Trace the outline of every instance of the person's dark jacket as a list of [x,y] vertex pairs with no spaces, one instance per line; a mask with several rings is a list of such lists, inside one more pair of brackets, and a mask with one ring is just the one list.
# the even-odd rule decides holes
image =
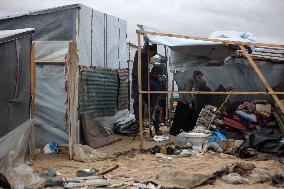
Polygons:
[[[147,43],[145,43],[142,50],[141,55],[141,62],[142,78],[142,82],[148,83],[148,74],[149,70],[148,65],[148,54],[149,44]],[[138,82],[138,51],[137,49],[135,56],[133,65],[132,74],[132,79],[134,82]]]

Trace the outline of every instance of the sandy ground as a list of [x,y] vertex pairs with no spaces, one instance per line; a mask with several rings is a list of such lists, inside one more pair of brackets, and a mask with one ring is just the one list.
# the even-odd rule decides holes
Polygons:
[[[148,154],[139,153],[139,137],[134,141],[130,138],[124,138],[120,141],[112,145],[99,149],[101,151],[107,153],[114,153],[128,151],[132,149],[137,149],[137,150],[117,158],[94,162],[92,163],[82,163],[74,161],[69,161],[68,156],[68,151],[64,150],[59,154],[50,156],[43,154],[39,154],[35,156],[30,156],[26,159],[31,162],[35,171],[37,172],[52,168],[59,172],[63,175],[67,177],[75,176],[77,170],[87,168],[95,168],[101,171],[106,170],[118,164],[119,168],[106,175],[107,178],[121,182],[143,182],[152,180],[163,170],[171,171],[174,170],[180,170],[192,173],[202,173],[209,174],[214,172],[221,168],[221,167],[232,163],[244,161],[233,156],[222,154],[217,154],[207,153],[203,155],[187,157],[177,157],[170,160],[161,160],[152,155]],[[214,185],[209,185],[198,187],[203,189],[216,188],[239,188],[246,189],[244,188],[253,189],[272,188],[269,183],[253,185],[230,185],[218,180]],[[278,162],[274,161],[248,161],[254,163],[256,167],[267,171],[268,172],[272,173],[282,165]],[[145,149],[152,147],[157,144],[146,139],[145,144],[144,142]],[[171,164],[175,166],[174,168],[162,167],[167,164]]]

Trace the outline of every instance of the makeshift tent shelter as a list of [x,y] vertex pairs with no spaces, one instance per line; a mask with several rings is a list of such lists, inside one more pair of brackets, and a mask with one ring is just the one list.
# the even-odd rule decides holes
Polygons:
[[[70,97],[70,88],[68,88],[70,70],[74,71],[69,67],[73,60],[75,63],[71,66],[88,67],[94,67],[91,69],[97,70],[96,73],[88,75],[86,79],[108,77],[117,69],[127,69],[127,47],[126,43],[127,33],[127,25],[126,21],[100,12],[80,4],[76,4],[29,13],[0,19],[0,29],[9,29],[30,27],[35,28],[36,32],[33,37],[34,42],[35,40],[36,72],[37,76],[35,118],[36,122],[37,142],[43,144],[50,142],[56,142],[60,144],[68,144],[70,115],[68,115],[70,108],[70,101],[66,100]],[[114,113],[117,105],[117,95],[110,96],[104,96],[101,92],[102,86],[90,92],[91,88],[84,93],[86,98],[90,99],[92,97],[100,98],[101,103],[106,103],[110,101],[110,97],[112,103],[110,107],[103,107],[99,104],[96,104],[97,100],[93,99],[87,103],[95,103],[85,111],[92,112],[95,108],[95,111],[109,112]],[[79,83],[78,81],[82,74],[81,69],[72,68],[75,70],[72,82]],[[87,106],[84,100],[74,105],[73,110],[77,111],[79,104]],[[113,82],[106,79],[105,82],[100,82],[101,85]],[[120,85],[118,84],[108,91],[116,90]],[[78,92],[74,91],[74,96],[78,97]],[[102,69],[105,70],[103,75],[100,73]],[[77,124],[77,120],[73,120],[74,125]],[[79,91],[83,88],[77,86]],[[88,83],[92,88],[92,83]],[[109,68],[113,70],[108,72]],[[117,78],[114,82],[118,82]]]
[[[141,148],[143,148],[143,143],[142,110],[141,102],[143,94],[162,93],[205,94],[222,94],[245,95],[271,95],[277,104],[281,107],[281,111],[284,112],[284,104],[280,102],[278,94],[284,95],[283,86],[284,66],[283,64],[273,65],[267,62],[255,62],[250,55],[248,51],[252,50],[250,46],[266,48],[283,49],[284,45],[279,45],[260,43],[254,43],[253,40],[249,40],[251,35],[247,33],[241,33],[233,32],[226,35],[221,35],[221,33],[216,33],[210,38],[206,38],[186,36],[161,33],[155,30],[141,26],[140,25],[141,30],[137,30],[138,42],[138,63],[138,70],[139,75],[138,79],[139,89],[139,113]],[[238,84],[236,85],[238,92],[212,92],[190,91],[142,91],[141,82],[141,35],[144,35],[145,38],[153,44],[163,45],[167,46],[171,49],[170,58],[170,64],[180,73],[177,73],[177,82],[179,86],[193,76],[192,74],[195,69],[203,71],[209,87],[228,84],[232,82]],[[241,61],[234,59],[228,59],[234,51],[247,59],[241,59]],[[277,85],[276,92],[272,88],[271,83]],[[270,71],[263,74],[262,71]],[[230,71],[234,71],[233,75]],[[249,92],[246,90],[252,90]],[[178,75],[180,76],[178,80]]]
[[31,70],[31,51],[32,33],[34,33],[34,29],[27,28],[27,29],[10,30],[6,30],[0,31],[0,57],[1,61],[0,76],[0,115],[1,123],[0,138],[20,125],[24,122],[30,119],[31,115],[31,79],[33,78]]

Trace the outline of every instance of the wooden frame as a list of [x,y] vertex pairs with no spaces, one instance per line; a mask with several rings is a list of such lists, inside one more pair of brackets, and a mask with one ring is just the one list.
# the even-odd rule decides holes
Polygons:
[[[196,37],[180,35],[169,34],[165,33],[153,32],[148,32],[137,30],[138,48],[138,77],[139,99],[139,117],[140,139],[140,149],[143,150],[143,143],[144,139],[142,117],[142,94],[171,94],[175,93],[182,94],[205,94],[218,95],[222,94],[229,95],[271,95],[282,112],[284,113],[284,104],[279,100],[280,99],[276,96],[282,94],[283,96],[284,92],[274,92],[272,88],[254,61],[251,56],[247,51],[244,46],[249,46],[249,45],[253,46],[273,48],[284,49],[284,45],[271,44],[263,43],[257,43],[247,42],[235,41],[215,39],[211,39],[202,37]],[[239,46],[241,50],[245,57],[253,68],[269,92],[213,92],[191,91],[142,91],[141,70],[142,63],[141,54],[142,54],[141,49],[141,35],[147,35],[145,34],[152,35],[162,36],[187,39],[198,40],[213,42],[218,42],[223,43],[226,45],[235,45]]]
[[[36,72],[35,53],[35,43],[33,42],[31,46],[30,53],[30,91],[31,99],[30,114],[30,118],[33,119],[34,119],[35,107],[35,100],[36,82]],[[29,147],[30,153],[32,156],[35,152],[35,134],[36,136],[35,129],[35,124],[34,120],[30,123],[32,124],[31,126],[29,140]]]
[[67,68],[67,102],[68,100],[67,111],[68,118],[67,122],[69,129],[69,157],[71,161],[73,158],[73,149],[74,145],[78,143],[77,138],[78,138],[77,134],[78,110],[78,74],[79,76],[78,63],[77,46],[76,42],[71,42],[69,43],[68,62],[66,66]]

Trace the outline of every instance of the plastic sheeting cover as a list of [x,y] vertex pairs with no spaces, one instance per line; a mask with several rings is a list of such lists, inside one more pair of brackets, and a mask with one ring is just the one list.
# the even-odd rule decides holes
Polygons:
[[36,62],[65,62],[65,58],[68,53],[69,41],[35,41],[35,54]]
[[43,65],[36,67],[36,72],[37,76],[36,81],[37,86],[36,91],[36,105],[35,109],[36,129],[36,138],[38,143],[44,145],[48,143],[55,142],[59,144],[68,144],[68,133],[65,124],[65,116],[67,108],[66,104],[65,104],[67,96],[65,89],[65,80],[64,65]]
[[31,36],[19,39],[10,41],[5,43],[0,43],[0,58],[1,62],[0,71],[0,116],[1,124],[0,137],[4,135],[15,128],[30,117],[30,54]]
[[[265,92],[266,88],[254,70],[251,66],[246,59],[235,58],[231,58],[224,63],[220,65],[212,66],[204,64],[202,65],[194,64],[190,65],[190,69],[184,72],[177,72],[176,76],[176,80],[179,86],[183,86],[188,79],[192,77],[194,70],[200,70],[203,74],[208,86],[210,87],[212,91],[216,90],[220,85],[227,86],[232,86],[234,89],[234,91],[238,91]],[[263,62],[255,61],[260,69],[272,87],[276,89],[276,91],[280,91],[284,89],[284,84],[283,80],[284,76],[284,65],[278,64],[274,64],[267,62]],[[261,99],[265,98],[269,100],[271,96],[267,95],[263,96],[247,95],[236,95],[232,97],[237,99],[252,100],[257,98]],[[278,87],[277,89],[274,87]]]
[[27,149],[29,138],[29,132],[32,124],[32,120],[29,120],[19,126],[15,129],[8,133],[0,139],[0,173],[4,175],[8,180],[10,184],[13,188],[22,188],[27,187],[38,188],[42,184],[42,180],[38,176],[34,174],[32,168],[27,165],[24,160],[25,154]]

